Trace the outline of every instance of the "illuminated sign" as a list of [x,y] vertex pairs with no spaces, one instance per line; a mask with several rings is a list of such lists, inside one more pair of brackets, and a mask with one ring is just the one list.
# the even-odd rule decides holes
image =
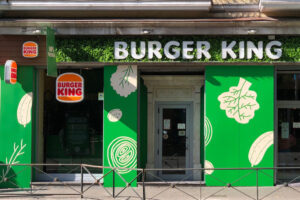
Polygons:
[[24,43],[23,42],[23,46],[22,53],[23,57],[28,58],[34,58],[38,56],[38,44],[32,41],[28,41]]
[[5,82],[9,84],[15,84],[17,81],[17,63],[13,60],[7,60],[5,64],[5,70],[4,74],[5,72],[4,79],[5,77]]
[[[210,59],[211,57],[211,45],[209,41],[169,41],[163,45],[160,41],[142,41],[138,42],[132,41],[130,43],[123,41],[115,41],[114,44],[114,58],[118,60],[127,59],[127,57],[131,57],[136,60],[147,58],[150,60],[155,59],[162,59],[164,55],[168,59],[174,60],[180,58],[186,59],[187,60],[196,58],[197,59],[203,59],[201,58]],[[221,53],[220,55],[222,59],[251,59],[256,56],[259,59],[263,59],[265,52],[265,56],[273,60],[279,59],[282,55],[282,42],[273,40],[275,41],[264,42],[262,41],[255,42],[249,41],[222,41],[220,45]],[[238,52],[235,50],[238,49]]]
[[68,103],[74,103],[82,101],[84,98],[84,81],[83,77],[75,73],[64,73],[57,77],[56,82],[56,99],[61,102]]

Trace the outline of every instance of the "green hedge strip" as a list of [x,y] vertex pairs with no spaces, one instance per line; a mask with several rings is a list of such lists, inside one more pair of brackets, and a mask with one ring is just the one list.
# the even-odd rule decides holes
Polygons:
[[[283,52],[281,58],[277,60],[272,60],[265,55],[261,60],[254,56],[252,59],[229,59],[223,60],[221,57],[221,42],[226,40],[228,43],[234,40],[238,42],[241,41],[252,41],[256,46],[258,41],[263,41],[265,46],[270,40],[265,36],[234,36],[229,37],[221,36],[214,37],[202,36],[164,36],[160,37],[156,36],[149,37],[134,36],[136,37],[128,36],[103,36],[99,37],[84,37],[62,38],[56,38],[56,42],[57,62],[172,62],[176,61],[193,62],[268,62],[272,63],[281,62],[300,62],[300,37],[292,36],[276,36],[276,40],[281,42]],[[129,46],[131,41],[136,41],[139,47],[139,41],[161,41],[162,46],[172,40],[181,42],[184,41],[209,41],[211,46],[210,50],[211,58],[207,60],[203,58],[199,60],[195,58],[191,60],[180,58],[173,60],[166,58],[163,54],[163,49],[161,49],[162,59],[158,59],[155,57],[149,61],[146,55],[144,59],[138,60],[133,59],[130,55],[125,60],[118,60],[114,59],[114,41],[125,41]],[[234,49],[235,52],[239,52],[238,43]],[[193,54],[196,55],[196,48],[194,48]]]

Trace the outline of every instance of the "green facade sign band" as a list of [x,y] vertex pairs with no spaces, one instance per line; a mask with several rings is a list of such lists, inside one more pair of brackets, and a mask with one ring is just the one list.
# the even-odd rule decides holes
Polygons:
[[[117,168],[115,176],[115,186],[120,187],[126,186],[126,182],[130,182],[134,180],[131,185],[135,187],[136,183],[135,177],[137,176],[137,171],[126,169],[127,168],[137,168],[137,137],[138,123],[137,116],[138,118],[137,75],[137,66],[129,66],[125,65],[123,66],[108,66],[104,67],[104,112],[103,121],[104,125],[103,144],[103,152],[104,166]],[[104,178],[104,185],[107,187],[112,187],[113,183],[112,172]],[[108,173],[111,169],[104,169],[104,174]]]
[[[205,74],[205,150],[205,167],[210,168],[239,168],[274,167],[274,149],[273,145],[274,139],[274,70],[273,66],[207,66]],[[217,170],[210,170],[206,172],[205,180],[207,185],[217,185],[224,186],[224,183],[233,183],[240,186],[245,185],[256,185],[256,174],[255,170],[238,170],[240,171],[230,170],[225,171]],[[259,185],[270,186],[274,184],[273,175],[273,170],[265,170],[259,173]]]
[[90,38],[86,37],[66,38],[57,38],[56,42],[57,48],[57,62],[105,62],[107,63],[118,62],[197,62],[201,63],[214,62],[265,62],[269,63],[284,62],[300,62],[300,38],[295,36],[276,36],[276,40],[269,40],[267,36],[241,36],[237,37],[195,36],[164,36],[160,37],[156,36],[138,37],[123,36],[123,38],[111,36],[103,36]]
[[56,63],[55,46],[55,33],[53,29],[49,27],[47,27],[46,32],[46,45],[47,51],[46,49],[47,57],[47,74],[48,76],[57,77],[57,67]]
[[[18,80],[16,84],[13,85],[4,83],[4,68],[2,65],[0,68],[0,131],[0,164],[30,164],[31,160],[32,144],[31,146],[32,134],[32,109],[34,90],[33,92],[34,84],[34,67],[18,67]],[[0,166],[0,188],[14,187],[29,188],[31,180],[31,168],[27,166],[7,166],[9,167]]]

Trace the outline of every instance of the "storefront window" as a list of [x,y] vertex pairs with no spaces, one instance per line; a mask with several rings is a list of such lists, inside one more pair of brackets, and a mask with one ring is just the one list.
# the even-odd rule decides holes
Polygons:
[[277,78],[277,99],[280,100],[300,100],[300,74],[296,73],[293,73],[289,74],[279,74]]
[[[103,92],[103,70],[99,69],[95,69],[91,70],[60,70],[60,74],[67,72],[72,72],[80,74],[84,79],[84,101],[77,103],[62,103],[56,100],[55,91],[55,78],[47,77],[45,78],[44,101],[44,163],[61,163],[65,164],[68,163],[78,164],[83,163],[87,164],[102,165],[102,149],[103,123],[103,103],[102,99],[99,99],[99,93]],[[67,173],[69,169],[68,167],[50,167],[46,167],[46,171],[52,173]],[[76,173],[80,171],[80,169],[72,171],[72,173]]]

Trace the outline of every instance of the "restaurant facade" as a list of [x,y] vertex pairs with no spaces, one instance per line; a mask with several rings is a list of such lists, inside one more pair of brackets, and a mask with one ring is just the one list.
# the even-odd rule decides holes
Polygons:
[[[251,186],[256,184],[257,173],[248,174],[252,168],[266,168],[300,166],[300,107],[299,84],[300,39],[296,32],[292,35],[286,35],[282,26],[282,35],[270,30],[265,34],[255,34],[265,27],[255,20],[245,20],[240,24],[234,21],[233,26],[239,27],[228,35],[229,26],[223,28],[224,32],[210,34],[198,33],[182,34],[182,30],[160,34],[149,28],[142,29],[142,34],[94,34],[98,27],[88,27],[93,32],[88,34],[72,33],[60,24],[53,23],[50,27],[55,31],[55,47],[48,44],[44,24],[37,27],[34,34],[9,34],[3,30],[0,36],[0,100],[0,145],[1,149],[0,162],[4,164],[31,164],[35,163],[56,164],[87,164],[117,168],[116,185],[122,186],[136,177],[138,172],[132,168],[156,169],[155,175],[166,181],[176,181],[184,179],[188,181],[201,181],[210,186],[220,186],[224,184],[213,177],[217,177],[227,183],[248,175],[234,184],[240,186]],[[2,187],[13,186],[29,187],[30,181],[49,181],[49,177],[37,170],[25,169],[23,165],[1,168],[2,177],[18,173],[13,183],[2,182]],[[267,169],[258,175],[260,185],[273,186],[278,180],[296,176],[299,171],[291,171]],[[70,172],[61,166],[49,165],[40,169],[60,180],[78,181],[80,177],[80,168]],[[49,57],[56,57],[57,69],[54,74],[48,72]],[[112,187],[112,173],[104,177],[104,186]],[[97,178],[109,172],[109,169],[91,171]],[[236,168],[236,170],[214,170],[214,168]],[[211,169],[202,173],[194,169],[205,168]],[[244,24],[248,25],[245,32],[241,33]],[[253,28],[251,23],[258,23],[257,27]],[[239,168],[250,168],[243,171]],[[149,176],[147,180],[154,180]]]

